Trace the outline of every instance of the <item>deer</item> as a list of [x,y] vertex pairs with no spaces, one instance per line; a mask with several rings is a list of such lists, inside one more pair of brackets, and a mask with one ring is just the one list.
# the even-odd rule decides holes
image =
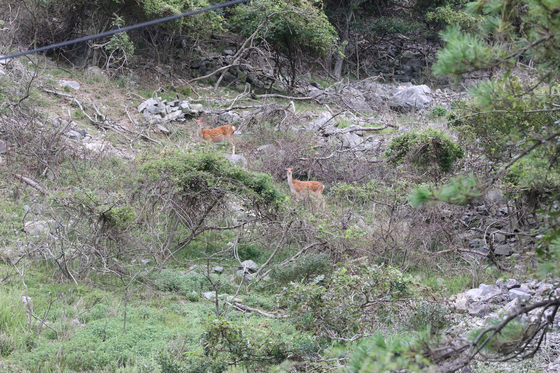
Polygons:
[[226,125],[212,129],[202,129],[202,119],[195,119],[198,127],[198,136],[206,142],[206,151],[210,143],[219,143],[225,140],[229,141],[232,146],[233,150],[232,155],[235,155],[235,144],[232,138],[232,136],[235,131],[235,127],[231,125]]
[[304,193],[308,193],[313,195],[319,201],[323,204],[322,193],[324,189],[324,185],[317,181],[302,181],[296,180],[292,178],[292,168],[287,168],[287,178],[290,189],[296,196],[296,201],[298,201],[300,194]]

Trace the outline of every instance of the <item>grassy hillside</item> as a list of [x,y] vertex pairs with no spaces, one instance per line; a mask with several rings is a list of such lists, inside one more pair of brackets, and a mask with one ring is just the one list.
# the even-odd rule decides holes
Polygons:
[[[447,160],[445,171],[427,154],[420,163],[409,157],[398,160],[383,156],[385,146],[360,154],[339,148],[335,138],[324,138],[318,132],[297,130],[326,109],[318,103],[277,99],[278,110],[266,110],[272,103],[248,98],[237,102],[239,113],[252,120],[238,123],[237,152],[248,159],[247,169],[232,165],[222,154],[231,150],[229,143],[204,151],[204,144],[197,140],[194,118],[165,124],[166,131],[148,123],[135,107],[150,97],[187,100],[205,105],[206,129],[216,122],[217,112],[230,107],[240,92],[202,85],[176,87],[175,81],[160,81],[141,69],[130,77],[110,78],[99,70],[82,71],[56,66],[39,56],[8,63],[0,80],[0,137],[9,147],[0,157],[0,370],[19,372],[171,372],[344,371],[364,360],[364,350],[385,364],[382,368],[423,366],[422,345],[413,341],[433,338],[452,322],[443,298],[484,282],[495,282],[506,264],[528,278],[535,272],[535,254],[519,249],[519,256],[492,262],[464,253],[467,243],[460,237],[472,227],[486,227],[473,206],[429,205],[415,210],[406,199],[415,186],[439,186],[466,163],[479,164],[475,153],[455,162]],[[402,123],[400,132],[390,128],[374,136],[386,142],[401,134],[393,149],[438,141],[445,146],[456,143],[439,113],[440,109],[421,114],[398,115],[388,110],[381,113],[387,122]],[[325,186],[323,209],[310,198],[296,203],[285,179],[285,167],[293,167],[298,180],[320,180]],[[86,141],[71,140],[67,135],[68,129],[87,130]],[[245,260],[255,261],[259,270],[237,273]],[[75,80],[81,84],[79,91],[59,86],[60,80]],[[339,129],[349,125],[343,114],[335,122]],[[435,128],[402,138],[412,130]],[[272,143],[271,152],[256,149]]]

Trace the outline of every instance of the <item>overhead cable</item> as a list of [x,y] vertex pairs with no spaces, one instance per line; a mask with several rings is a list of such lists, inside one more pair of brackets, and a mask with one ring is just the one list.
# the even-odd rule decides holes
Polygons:
[[235,0],[224,3],[213,5],[213,6],[184,13],[166,17],[129,26],[108,31],[71,40],[45,46],[38,48],[6,56],[0,56],[0,61],[20,57],[26,55],[44,51],[65,46],[87,41],[98,38],[110,36],[115,34],[137,29],[177,19],[194,15],[208,11],[222,8],[248,1],[249,0]]

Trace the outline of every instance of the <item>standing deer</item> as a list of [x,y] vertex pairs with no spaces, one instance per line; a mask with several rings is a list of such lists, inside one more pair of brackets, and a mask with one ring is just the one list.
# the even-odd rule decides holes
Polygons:
[[313,194],[323,205],[322,197],[322,193],[324,189],[324,185],[322,183],[315,181],[302,181],[296,180],[292,178],[292,168],[287,168],[287,175],[288,183],[292,192],[296,195],[296,201],[298,200],[301,193],[306,193]]
[[211,129],[202,129],[202,119],[195,119],[198,126],[198,136],[206,142],[206,151],[210,143],[219,143],[225,140],[229,141],[232,146],[233,150],[232,155],[235,155],[235,144],[233,140],[232,141],[232,136],[235,131],[235,127],[230,125],[225,125],[217,128]]

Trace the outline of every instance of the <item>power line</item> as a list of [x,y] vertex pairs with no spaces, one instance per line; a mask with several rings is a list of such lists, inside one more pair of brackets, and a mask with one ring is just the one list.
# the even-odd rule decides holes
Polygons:
[[125,27],[79,38],[34,49],[6,56],[0,56],[0,61],[20,57],[26,55],[44,51],[69,45],[87,41],[94,39],[108,36],[153,25],[185,17],[194,15],[208,11],[222,8],[248,1],[249,0],[235,0],[224,3],[215,5],[213,6],[184,13],[176,15],[170,16]]

